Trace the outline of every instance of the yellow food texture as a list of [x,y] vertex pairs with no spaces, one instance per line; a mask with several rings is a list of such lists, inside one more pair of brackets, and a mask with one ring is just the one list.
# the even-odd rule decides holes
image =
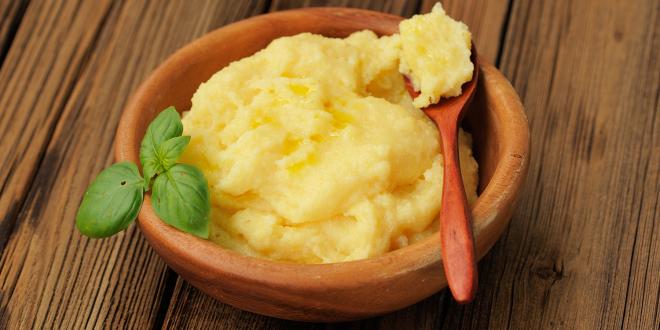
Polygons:
[[417,15],[400,23],[399,27],[401,39],[402,51],[400,67],[401,72],[409,76],[416,90],[422,92],[413,102],[416,107],[423,108],[438,102],[441,97],[453,97],[461,94],[461,85],[471,80],[474,68],[474,64],[470,61],[471,47],[471,34],[465,24],[454,20],[446,14],[439,2],[433,8],[431,13],[423,15]]
[[[430,235],[440,207],[442,191],[442,160],[437,129],[424,113],[413,106],[411,98],[407,95],[399,69],[401,42],[399,35],[378,38],[372,31],[361,31],[343,39],[333,39],[307,33],[276,39],[266,48],[251,56],[230,64],[201,85],[192,98],[192,109],[183,117],[184,133],[192,137],[181,161],[198,166],[208,179],[212,203],[210,239],[222,246],[247,255],[299,263],[327,263],[369,258],[406,245]],[[477,164],[472,156],[470,135],[460,131],[461,162],[470,201],[476,200]]]

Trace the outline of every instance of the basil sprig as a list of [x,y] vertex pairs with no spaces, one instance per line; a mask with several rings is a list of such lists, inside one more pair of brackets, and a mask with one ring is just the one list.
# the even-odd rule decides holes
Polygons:
[[137,165],[131,162],[122,162],[114,164],[104,170],[95,178],[86,191],[76,217],[76,226],[81,233],[89,237],[98,238],[109,237],[127,228],[136,218],[142,205],[145,192],[152,188],[152,205],[157,215],[165,222],[174,227],[202,238],[208,238],[208,228],[210,208],[210,199],[207,181],[201,171],[193,165],[176,163],[190,140],[190,136],[182,136],[183,128],[178,112],[172,106],[160,113],[150,124],[141,144],[140,156],[144,177],[140,176]]

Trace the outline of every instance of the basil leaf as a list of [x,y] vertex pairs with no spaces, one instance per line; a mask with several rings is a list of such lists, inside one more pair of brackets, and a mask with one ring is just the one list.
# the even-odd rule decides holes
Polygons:
[[174,227],[202,238],[208,238],[208,219],[210,211],[210,200],[207,182],[202,172],[194,166],[185,164],[176,164],[167,171],[156,177],[153,184],[152,193],[152,205],[157,215],[165,222]]
[[143,202],[144,180],[140,175],[137,166],[130,162],[120,162],[113,165],[104,170],[95,178],[86,191],[76,217],[76,226],[81,233],[92,238],[99,238],[111,236],[127,228],[129,224],[135,220]]
[[157,149],[157,157],[159,160],[160,164],[165,171],[169,170],[176,162],[190,141],[190,136],[178,136],[170,139],[160,144]]
[[141,144],[140,153],[140,160],[142,164],[147,190],[150,181],[154,176],[166,171],[159,159],[157,154],[159,145],[165,141],[175,137],[181,136],[183,130],[183,126],[178,113],[174,107],[168,107],[159,114],[149,125]]

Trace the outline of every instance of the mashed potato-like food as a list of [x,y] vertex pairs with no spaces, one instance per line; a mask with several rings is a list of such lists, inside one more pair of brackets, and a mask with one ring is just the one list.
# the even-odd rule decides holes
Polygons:
[[470,59],[471,49],[471,35],[466,25],[447,16],[441,5],[437,3],[429,14],[417,15],[410,19],[402,21],[399,26],[402,43],[402,60],[400,64],[400,71],[409,76],[416,90],[422,92],[413,102],[416,107],[422,108],[438,102],[441,97],[449,97],[461,95],[461,85],[471,80],[474,66]]
[[[420,39],[415,36],[398,35],[378,38],[372,31],[361,31],[343,39],[333,39],[307,33],[275,40],[264,50],[227,66],[201,85],[193,97],[191,110],[183,119],[184,133],[192,137],[182,161],[197,165],[208,179],[212,202],[210,239],[220,245],[247,255],[301,263],[326,263],[368,258],[407,245],[424,237],[436,230],[442,192],[442,160],[437,129],[424,113],[414,106],[406,92],[399,69],[402,53],[405,60],[407,38]],[[470,134],[460,131],[460,155],[466,190],[470,201],[476,200],[477,164],[472,156]],[[414,77],[419,73],[419,64],[410,65]],[[434,19],[450,19],[433,11]],[[455,64],[447,61],[445,71]],[[420,21],[420,15],[407,22]]]

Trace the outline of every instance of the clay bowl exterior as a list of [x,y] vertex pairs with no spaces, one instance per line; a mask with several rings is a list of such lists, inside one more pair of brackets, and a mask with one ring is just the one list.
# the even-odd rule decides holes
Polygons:
[[[244,310],[285,319],[311,321],[342,321],[366,318],[400,309],[428,297],[446,286],[441,260],[439,235],[433,235],[425,240],[375,258],[334,264],[305,265],[277,262],[244,256],[178,230],[163,223],[154,213],[148,195],[139,216],[139,227],[151,246],[171,268],[193,285],[216,299]],[[116,135],[116,157],[118,161],[127,160],[138,162],[139,144],[148,124],[159,111],[173,104],[180,111],[190,108],[190,100],[197,87],[214,73],[231,62],[250,55],[267,46],[272,39],[304,32],[311,32],[333,37],[344,37],[355,31],[370,29],[382,35],[396,33],[401,17],[364,10],[341,8],[314,8],[273,13],[252,18],[215,30],[181,49],[169,58],[144,81],[125,108]],[[493,245],[508,224],[527,173],[529,140],[528,124],[518,96],[507,80],[493,67],[481,61],[481,77],[474,100],[462,124],[474,135],[475,151],[480,168],[480,196],[472,206],[473,225],[477,255],[480,259]]]

